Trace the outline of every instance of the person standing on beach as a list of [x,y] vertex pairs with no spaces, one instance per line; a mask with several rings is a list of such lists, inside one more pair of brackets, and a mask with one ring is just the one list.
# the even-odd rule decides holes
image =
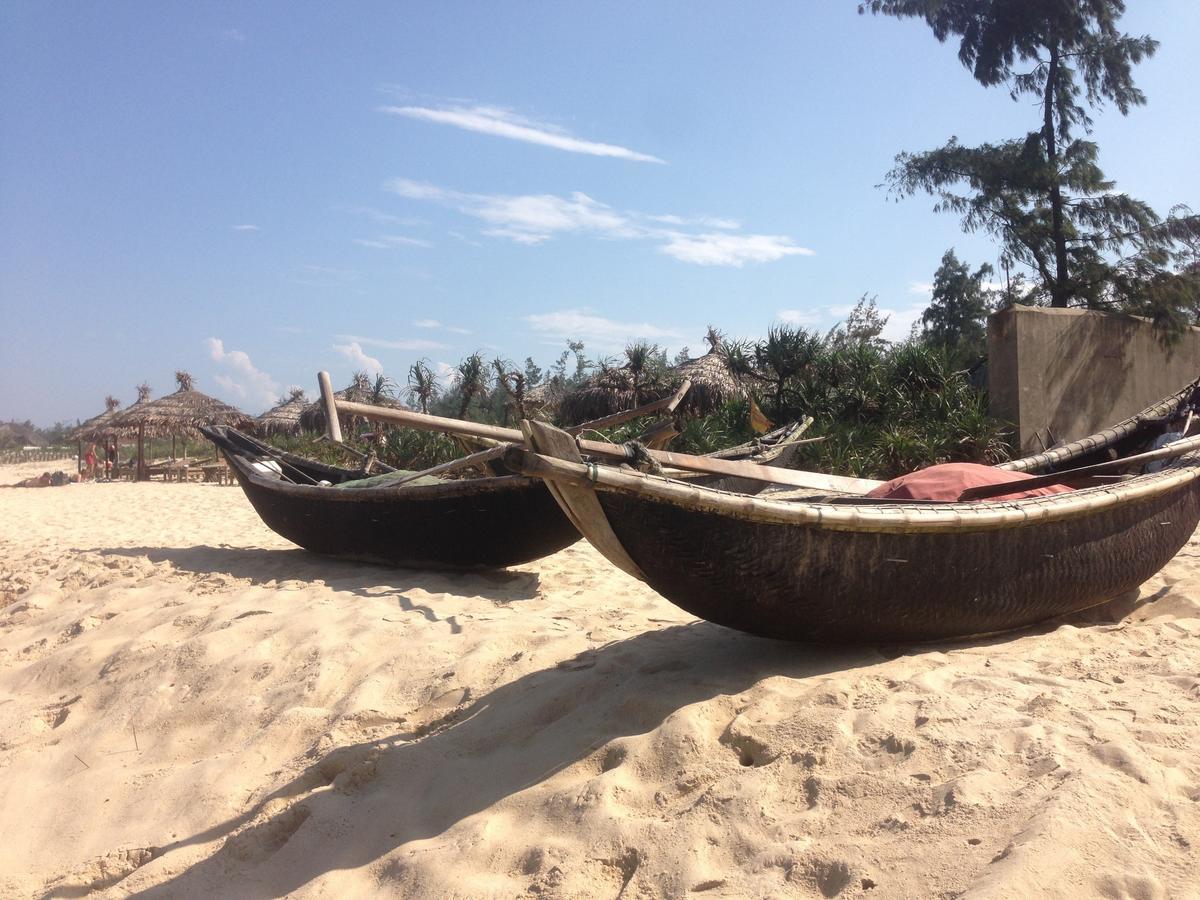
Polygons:
[[88,446],[85,458],[85,463],[83,473],[84,477],[94,480],[96,472],[96,444],[93,442]]

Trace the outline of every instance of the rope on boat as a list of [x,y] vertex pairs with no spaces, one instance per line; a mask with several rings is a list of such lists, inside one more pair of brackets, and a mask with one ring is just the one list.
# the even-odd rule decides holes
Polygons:
[[626,452],[630,465],[643,472],[660,476],[664,474],[662,466],[648,453],[648,448],[639,441],[633,440],[622,445]]

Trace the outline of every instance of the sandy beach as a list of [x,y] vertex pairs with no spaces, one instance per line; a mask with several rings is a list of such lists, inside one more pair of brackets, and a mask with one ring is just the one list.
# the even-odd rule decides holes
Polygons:
[[[951,644],[817,648],[758,639],[695,620],[608,564],[584,542],[532,564],[499,573],[453,574],[386,569],[313,557],[266,530],[238,487],[122,482],[0,492],[0,891],[2,897],[77,897],[98,890],[115,897],[722,897],[1197,897],[1200,842],[1200,540],[1194,539],[1137,594],[1070,620],[1000,638]],[[3,485],[49,466],[0,466]]]

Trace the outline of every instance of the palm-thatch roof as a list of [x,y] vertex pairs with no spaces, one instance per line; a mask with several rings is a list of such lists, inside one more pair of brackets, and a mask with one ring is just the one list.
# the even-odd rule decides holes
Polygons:
[[664,398],[672,393],[669,380],[660,374],[644,373],[635,389],[635,376],[629,366],[605,368],[589,377],[584,384],[564,396],[559,405],[559,415],[564,423],[574,425],[604,417]]
[[274,434],[298,434],[301,430],[301,415],[309,404],[304,391],[299,388],[293,388],[287,398],[283,398],[276,406],[258,416],[255,422],[255,429],[260,435],[267,436]]
[[560,405],[567,392],[567,387],[562,379],[553,377],[527,390],[524,395],[523,402],[528,415],[542,415],[552,419],[556,416]]
[[[350,385],[344,389],[336,392],[334,396],[338,399],[353,402],[400,409],[409,408],[393,397],[390,392],[391,381],[381,376],[373,381],[363,372],[356,372]],[[323,433],[326,429],[326,420],[323,402],[318,400],[304,407],[300,415],[301,426],[303,430]],[[359,417],[339,415],[339,419],[343,432],[350,433]]]
[[686,414],[705,415],[733,400],[746,398],[748,393],[745,385],[731,372],[722,346],[718,344],[701,357],[689,359],[671,369],[673,384],[681,384],[685,378],[691,380],[692,384],[680,407]]
[[186,434],[195,435],[198,426],[216,424],[245,429],[253,422],[252,418],[234,407],[193,388],[193,379],[187,372],[180,371],[175,374],[179,387],[177,391],[153,401],[141,400],[120,413],[112,420],[113,428],[123,434],[134,434],[143,425],[147,434],[156,435]]
[[105,411],[87,420],[77,427],[69,436],[71,440],[80,441],[92,441],[101,440],[113,431],[111,424],[119,413],[120,401],[109,394],[105,399]]
[[710,327],[705,339],[710,344],[709,352],[700,357],[687,360],[663,372],[650,369],[643,373],[636,394],[634,374],[629,365],[603,369],[589,378],[579,389],[568,394],[560,403],[559,410],[564,422],[576,424],[626,410],[670,396],[688,378],[693,384],[677,411],[687,415],[706,415],[729,401],[748,397],[747,389],[729,368],[723,335],[716,329]]

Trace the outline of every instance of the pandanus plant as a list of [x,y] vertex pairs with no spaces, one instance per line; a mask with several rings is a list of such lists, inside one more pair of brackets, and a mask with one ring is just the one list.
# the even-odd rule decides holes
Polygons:
[[406,392],[409,402],[418,406],[422,414],[428,414],[430,404],[436,397],[438,393],[438,388],[435,376],[427,361],[423,359],[412,364],[409,369]]
[[466,419],[468,408],[472,400],[487,392],[489,385],[488,371],[481,352],[477,351],[462,361],[457,368],[458,382],[458,387],[460,394],[459,419]]

